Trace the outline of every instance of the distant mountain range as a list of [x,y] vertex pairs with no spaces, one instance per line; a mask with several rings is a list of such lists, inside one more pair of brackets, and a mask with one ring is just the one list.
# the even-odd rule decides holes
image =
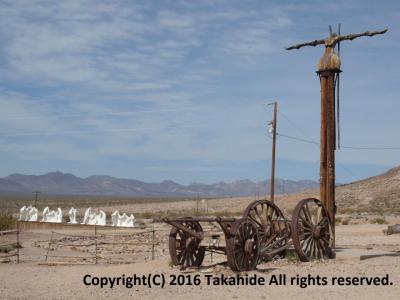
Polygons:
[[[81,195],[116,196],[149,197],[194,197],[198,195],[202,197],[229,196],[246,196],[253,195],[257,193],[264,194],[269,191],[269,181],[255,182],[248,180],[241,180],[228,183],[222,182],[210,184],[193,183],[189,185],[182,185],[170,180],[166,180],[158,183],[148,183],[133,179],[123,179],[102,175],[96,175],[85,178],[81,178],[69,173],[63,173],[58,171],[48,173],[41,175],[31,175],[13,174],[0,179],[0,194],[21,194],[30,193],[34,191],[54,195]],[[276,179],[275,190],[277,194],[282,193],[294,193],[309,189],[314,189],[320,187],[317,182],[309,180],[294,181],[290,180]]]

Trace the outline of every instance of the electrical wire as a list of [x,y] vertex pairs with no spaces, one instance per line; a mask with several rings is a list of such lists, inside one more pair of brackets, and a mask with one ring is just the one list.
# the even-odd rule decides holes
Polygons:
[[[400,147],[366,147],[348,146],[341,146],[342,149],[357,150],[400,150]],[[306,143],[318,145],[320,144],[319,142],[315,142],[315,141],[307,139],[304,139],[288,135],[280,133],[277,133],[277,135],[290,139],[295,140]]]
[[[301,138],[280,133],[276,134],[286,138],[303,142],[317,145],[321,144],[309,136],[306,131],[302,129],[299,125],[292,121],[283,113],[279,110],[278,109],[278,113],[288,121],[289,123],[306,137],[306,139]],[[400,147],[381,147],[359,146],[341,146],[342,149],[355,150],[400,150]]]

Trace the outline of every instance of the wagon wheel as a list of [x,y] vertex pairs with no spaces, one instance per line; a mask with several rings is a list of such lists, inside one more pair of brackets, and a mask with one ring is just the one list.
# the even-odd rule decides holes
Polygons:
[[226,242],[227,243],[226,252],[227,254],[228,264],[233,271],[240,271],[238,272],[253,270],[256,266],[258,262],[259,256],[259,237],[257,228],[256,224],[248,219],[243,218],[237,220],[233,225],[230,232],[230,236]]
[[260,250],[263,257],[271,258],[275,255],[267,255],[274,250],[284,246],[287,242],[290,235],[290,228],[282,212],[273,202],[266,200],[259,200],[251,203],[246,209],[243,214],[243,218],[248,218],[256,224],[260,239]]
[[[205,252],[205,248],[200,246],[201,240],[197,238],[192,236],[181,229],[174,227],[170,230],[169,241],[169,249],[171,260],[174,265],[180,265],[184,268],[189,267],[197,267],[201,266],[204,258]],[[193,221],[188,222],[181,222],[180,224],[196,232],[204,232],[199,222]]]
[[292,222],[292,238],[294,247],[301,261],[306,262],[313,259],[326,258],[332,258],[333,256],[332,246],[333,238],[331,223],[325,207],[319,200],[312,198],[302,200],[298,203],[293,213]]

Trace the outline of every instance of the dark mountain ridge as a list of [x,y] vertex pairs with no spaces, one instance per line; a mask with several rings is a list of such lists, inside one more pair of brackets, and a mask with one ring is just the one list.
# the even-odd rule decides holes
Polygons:
[[[187,185],[182,185],[170,180],[165,180],[161,182],[149,183],[134,179],[125,179],[117,178],[105,175],[95,175],[84,178],[81,178],[69,173],[64,173],[57,171],[39,175],[34,175],[12,174],[4,178],[0,178],[0,194],[13,193],[30,193],[33,191],[40,191],[44,193],[56,195],[86,195],[119,196],[148,197],[170,196],[189,197],[202,196],[206,197],[225,196],[246,196],[253,195],[257,193],[264,194],[269,192],[269,181],[254,182],[250,180],[239,180],[228,183],[224,182],[220,182],[213,184],[194,183]],[[310,180],[304,180],[296,181],[290,180],[276,179],[276,193],[290,193],[299,192],[308,189],[313,189],[318,188],[318,183]]]

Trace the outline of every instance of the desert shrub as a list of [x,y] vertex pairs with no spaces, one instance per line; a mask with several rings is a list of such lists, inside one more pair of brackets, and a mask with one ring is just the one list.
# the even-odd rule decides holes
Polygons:
[[343,208],[339,209],[339,213],[344,214],[352,214],[359,211],[361,209],[357,209],[345,207],[346,208]]
[[343,219],[345,220],[342,220],[341,224],[344,225],[348,225],[349,224],[349,220],[347,219]]
[[218,211],[208,215],[213,215],[217,217],[233,217],[237,215],[238,214],[237,212],[233,212],[224,210],[225,211]]
[[9,229],[13,227],[15,223],[14,219],[11,214],[7,211],[0,211],[0,231]]
[[374,219],[373,219],[369,222],[372,224],[388,224],[388,223],[384,217],[379,217]]
[[283,253],[285,255],[283,255],[288,261],[289,262],[294,262],[298,260],[297,254],[296,254],[294,250],[290,249],[286,249]]
[[335,224],[338,224],[342,222],[342,218],[340,217],[335,217]]

